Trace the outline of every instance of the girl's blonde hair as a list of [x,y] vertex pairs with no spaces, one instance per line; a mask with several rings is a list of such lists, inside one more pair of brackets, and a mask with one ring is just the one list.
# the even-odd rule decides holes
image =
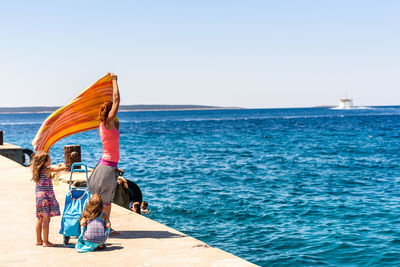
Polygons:
[[39,152],[35,154],[34,154],[30,162],[30,165],[32,169],[32,180],[37,183],[41,180],[40,175],[41,171],[45,168],[45,164],[49,159],[50,157],[48,153],[44,152]]
[[99,217],[103,209],[103,202],[100,195],[98,194],[94,194],[89,200],[85,207],[85,208],[79,221],[81,221],[83,217],[87,221],[93,220],[94,218]]

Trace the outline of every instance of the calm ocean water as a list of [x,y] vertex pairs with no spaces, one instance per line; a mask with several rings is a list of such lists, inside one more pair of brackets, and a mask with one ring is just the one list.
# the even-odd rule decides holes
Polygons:
[[[400,265],[400,107],[370,108],[349,110],[336,110],[325,108],[200,111],[136,112],[119,113],[121,124],[121,156],[120,167],[125,170],[125,177],[134,181],[140,186],[151,211],[149,217],[217,247],[262,266],[281,265]],[[0,114],[0,126],[6,142],[32,149],[31,142],[42,122],[50,114]],[[50,152],[53,162],[63,162],[63,145],[79,143],[82,147],[82,158],[90,166],[95,166],[101,155],[101,144],[96,130],[69,137],[54,145]]]

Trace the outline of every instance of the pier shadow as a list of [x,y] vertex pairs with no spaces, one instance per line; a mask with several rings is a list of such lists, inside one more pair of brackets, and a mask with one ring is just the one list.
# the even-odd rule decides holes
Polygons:
[[143,238],[154,238],[158,239],[169,238],[178,238],[187,237],[187,235],[185,235],[173,233],[166,231],[152,231],[148,230],[150,231],[120,231],[120,235],[111,236],[110,238],[128,239]]
[[[103,250],[96,250],[92,252],[100,252],[105,250],[109,251],[120,250],[125,248],[122,245],[121,247],[121,243],[106,243],[106,248]],[[74,249],[76,244],[77,243],[71,243],[67,246],[66,246],[62,244],[58,244],[54,247],[51,248],[67,248]]]
[[124,247],[122,246],[110,245],[106,243],[107,247],[103,250],[99,250],[95,252],[107,251],[111,251],[124,249]]
[[[100,252],[105,250],[109,251],[118,250],[124,249],[124,247],[119,245],[121,245],[121,243],[116,243],[112,244],[110,243],[106,243],[106,247],[107,246],[104,250],[96,250],[92,252]],[[64,248],[75,249],[75,244],[77,243],[71,243],[67,246],[66,246],[62,244],[55,244],[57,245],[51,248]]]

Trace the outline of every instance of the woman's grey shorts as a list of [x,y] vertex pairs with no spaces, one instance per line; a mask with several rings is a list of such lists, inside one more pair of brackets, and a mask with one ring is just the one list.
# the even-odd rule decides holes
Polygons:
[[112,203],[114,196],[117,183],[117,167],[103,165],[99,163],[95,168],[88,180],[88,187],[91,194],[100,194],[104,205]]

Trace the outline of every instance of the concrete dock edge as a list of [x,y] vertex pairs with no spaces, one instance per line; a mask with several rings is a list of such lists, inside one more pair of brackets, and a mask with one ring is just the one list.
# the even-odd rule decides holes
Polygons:
[[[205,243],[143,216],[139,215],[121,207],[113,204],[111,219],[114,228],[122,234],[108,239],[106,250],[87,253],[78,253],[72,248],[62,247],[62,237],[59,233],[61,216],[53,217],[50,226],[50,241],[57,244],[57,247],[51,248],[36,246],[35,225],[36,221],[35,210],[35,183],[31,181],[31,170],[5,157],[0,156],[0,174],[2,185],[0,189],[0,207],[1,212],[0,221],[1,226],[0,235],[0,266],[107,266],[111,265],[128,266],[255,266],[255,265],[229,253],[209,246]],[[68,188],[66,184],[54,186],[56,197],[60,204],[61,212],[64,206],[64,201]]]

